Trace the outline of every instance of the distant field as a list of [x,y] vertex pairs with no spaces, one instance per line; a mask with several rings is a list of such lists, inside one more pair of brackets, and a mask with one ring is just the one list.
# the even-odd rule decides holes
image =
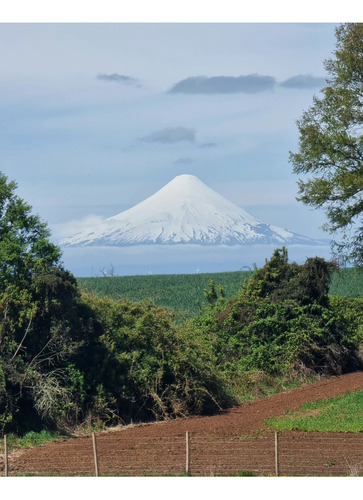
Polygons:
[[[155,304],[172,308],[177,311],[181,311],[189,315],[197,314],[201,305],[206,303],[203,291],[209,288],[209,281],[213,280],[216,285],[222,285],[227,299],[237,294],[244,281],[252,275],[254,271],[236,271],[234,272],[172,275],[158,275],[111,277],[78,278],[78,282],[83,288],[100,296],[107,296],[113,298],[125,297],[133,301],[140,301],[147,298],[151,298]],[[336,296],[349,297],[363,297],[363,271],[348,268],[334,274],[329,293]]]
[[216,285],[222,285],[227,298],[234,296],[248,277],[252,275],[253,271],[238,271],[236,272],[189,274],[157,275],[110,277],[78,278],[78,282],[83,288],[100,296],[107,296],[113,298],[125,297],[133,301],[140,301],[147,298],[151,298],[155,304],[169,307],[177,311],[183,311],[190,315],[194,315],[198,313],[200,306],[206,302],[203,291],[209,288],[209,281],[213,279]]
[[355,297],[363,297],[363,269],[345,268],[347,269],[343,269],[338,273],[334,273],[331,282],[329,291],[330,295],[337,296],[354,298]]

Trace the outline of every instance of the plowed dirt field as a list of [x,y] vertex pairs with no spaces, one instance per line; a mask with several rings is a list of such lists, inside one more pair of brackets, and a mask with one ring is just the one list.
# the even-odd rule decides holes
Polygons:
[[[260,476],[275,475],[277,470],[281,476],[320,476],[363,475],[363,428],[361,433],[309,433],[297,431],[278,432],[276,457],[276,434],[265,426],[264,421],[270,417],[282,415],[287,410],[295,410],[305,402],[323,399],[363,389],[363,371],[351,374],[324,379],[312,384],[263,399],[246,403],[212,417],[197,417],[156,423],[122,427],[96,434],[99,476],[149,476],[182,475],[186,467],[186,430],[189,434],[189,469],[192,476],[234,475],[242,471],[249,471]],[[63,441],[27,450],[13,450],[9,456],[9,475],[95,476],[95,467],[93,447],[91,436],[87,436]],[[4,459],[0,456],[0,471],[4,472]]]

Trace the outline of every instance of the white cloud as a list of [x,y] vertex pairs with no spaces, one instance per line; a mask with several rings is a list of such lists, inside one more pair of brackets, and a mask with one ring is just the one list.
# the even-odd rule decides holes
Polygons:
[[72,220],[64,223],[52,224],[53,233],[53,237],[57,240],[73,235],[81,231],[93,230],[106,219],[103,217],[91,214],[79,220]]

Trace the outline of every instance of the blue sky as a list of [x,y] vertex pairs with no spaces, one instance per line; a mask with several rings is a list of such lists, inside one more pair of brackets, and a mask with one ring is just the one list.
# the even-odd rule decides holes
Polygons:
[[312,102],[313,94],[317,96],[326,76],[322,60],[331,57],[335,47],[335,23],[329,23],[126,23],[6,23],[0,25],[0,57],[2,69],[0,79],[0,168],[10,178],[18,181],[18,192],[49,225],[55,237],[71,231],[80,220],[91,215],[112,216],[143,200],[179,174],[193,174],[224,196],[262,220],[313,237],[328,237],[320,230],[325,218],[321,212],[313,211],[296,201],[297,181],[288,160],[290,151],[296,152],[298,141],[296,121]]

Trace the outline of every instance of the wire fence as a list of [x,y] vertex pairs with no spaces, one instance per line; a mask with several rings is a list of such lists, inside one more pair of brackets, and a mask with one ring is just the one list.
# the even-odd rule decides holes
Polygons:
[[29,449],[11,449],[4,439],[3,451],[0,455],[0,475],[5,476],[20,476],[24,475],[45,476],[177,476],[189,474],[195,476],[226,476],[245,475],[270,476],[363,476],[363,433],[348,433],[326,434],[298,432],[269,432],[253,436],[208,436],[188,433],[176,436],[141,437],[121,431],[95,434],[91,436],[57,442]]

